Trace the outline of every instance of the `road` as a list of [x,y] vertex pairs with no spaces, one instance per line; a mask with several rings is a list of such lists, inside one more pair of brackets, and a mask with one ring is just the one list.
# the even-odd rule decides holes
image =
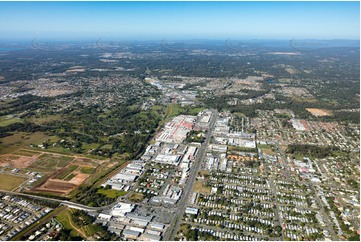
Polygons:
[[186,185],[183,191],[183,195],[178,203],[178,208],[176,213],[175,213],[171,223],[169,224],[174,225],[172,230],[170,235],[168,233],[165,237],[165,240],[173,241],[177,233],[179,227],[181,223],[183,215],[185,211],[190,196],[192,191],[192,188],[200,166],[204,158],[205,152],[211,139],[213,130],[218,116],[218,112],[212,108],[212,116],[207,132],[205,141],[199,149],[197,158],[193,165],[191,173],[189,177]]
[[315,195],[314,197],[320,208],[319,210],[325,222],[332,237],[332,240],[340,240],[340,239],[336,234],[333,228],[332,222],[331,221],[326,213],[326,212],[322,203],[322,202],[319,197],[317,193],[317,191],[314,187],[312,182],[309,182],[310,187],[313,191]]
[[[282,227],[283,221],[283,220],[280,215],[279,208],[279,206],[276,200],[276,198],[273,203],[275,207],[275,211],[278,223],[279,226]],[[272,178],[269,179],[270,189],[274,197],[275,199],[276,197],[276,191],[274,183]],[[283,235],[283,228],[282,231],[280,233],[280,241],[282,241],[284,240]]]
[[114,205],[114,204],[109,205],[101,207],[92,207],[88,206],[73,202],[57,199],[44,197],[40,196],[22,193],[17,192],[13,192],[2,190],[0,190],[0,194],[1,193],[18,196],[23,196],[25,197],[39,199],[49,201],[57,202],[61,204],[66,205],[69,207],[87,211],[97,211],[106,209]]

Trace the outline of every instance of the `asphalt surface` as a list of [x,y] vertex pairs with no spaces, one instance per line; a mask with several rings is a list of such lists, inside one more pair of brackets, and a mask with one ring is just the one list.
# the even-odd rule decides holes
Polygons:
[[114,204],[109,205],[101,207],[92,207],[88,206],[73,202],[57,199],[44,197],[40,196],[22,193],[17,192],[13,192],[2,190],[0,190],[1,193],[19,196],[25,196],[23,197],[34,198],[49,201],[58,202],[64,205],[74,208],[87,211],[97,211],[106,209],[114,205]]
[[183,191],[183,195],[178,203],[178,208],[171,223],[171,227],[174,224],[173,228],[169,230],[171,234],[166,236],[165,239],[166,240],[174,241],[176,235],[179,227],[181,223],[183,215],[188,204],[188,201],[191,194],[193,185],[199,169],[204,157],[207,148],[209,143],[212,136],[212,132],[214,128],[218,116],[218,112],[216,110],[212,110],[212,115],[208,129],[205,141],[199,149],[197,159],[193,165],[191,173],[187,181],[187,183]]

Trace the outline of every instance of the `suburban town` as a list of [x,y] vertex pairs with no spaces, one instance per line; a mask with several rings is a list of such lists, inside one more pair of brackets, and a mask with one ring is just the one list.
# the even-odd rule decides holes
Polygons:
[[360,241],[360,3],[356,1],[291,2],[251,1],[213,2],[173,1],[147,2],[118,1],[0,2],[0,46],[0,241]]

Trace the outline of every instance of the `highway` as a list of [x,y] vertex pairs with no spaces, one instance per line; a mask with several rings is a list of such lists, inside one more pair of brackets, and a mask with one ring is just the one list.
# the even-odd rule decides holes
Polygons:
[[177,233],[179,227],[181,223],[183,215],[185,211],[190,196],[192,191],[192,188],[201,164],[204,158],[205,152],[211,139],[213,130],[218,116],[218,112],[212,108],[212,115],[204,143],[202,145],[199,149],[197,158],[192,167],[192,170],[185,187],[183,191],[183,194],[181,198],[178,203],[178,208],[170,224],[174,225],[170,233],[165,236],[165,240],[169,241],[173,241]]
[[21,196],[25,197],[38,199],[50,201],[57,202],[61,204],[66,205],[70,207],[82,210],[89,211],[97,211],[106,209],[114,205],[114,204],[109,205],[101,207],[92,207],[68,201],[57,199],[40,196],[29,194],[21,193],[17,192],[13,192],[2,190],[0,190],[0,193],[8,194],[10,195]]

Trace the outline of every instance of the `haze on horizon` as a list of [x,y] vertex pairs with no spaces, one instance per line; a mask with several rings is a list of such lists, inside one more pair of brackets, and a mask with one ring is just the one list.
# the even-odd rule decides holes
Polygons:
[[359,2],[0,2],[0,21],[7,24],[0,25],[0,40],[39,38],[79,40],[93,38],[108,38],[149,40],[162,38],[177,39],[222,39],[227,38],[250,39],[290,39],[294,38],[305,39],[359,39],[360,31],[360,10]]

